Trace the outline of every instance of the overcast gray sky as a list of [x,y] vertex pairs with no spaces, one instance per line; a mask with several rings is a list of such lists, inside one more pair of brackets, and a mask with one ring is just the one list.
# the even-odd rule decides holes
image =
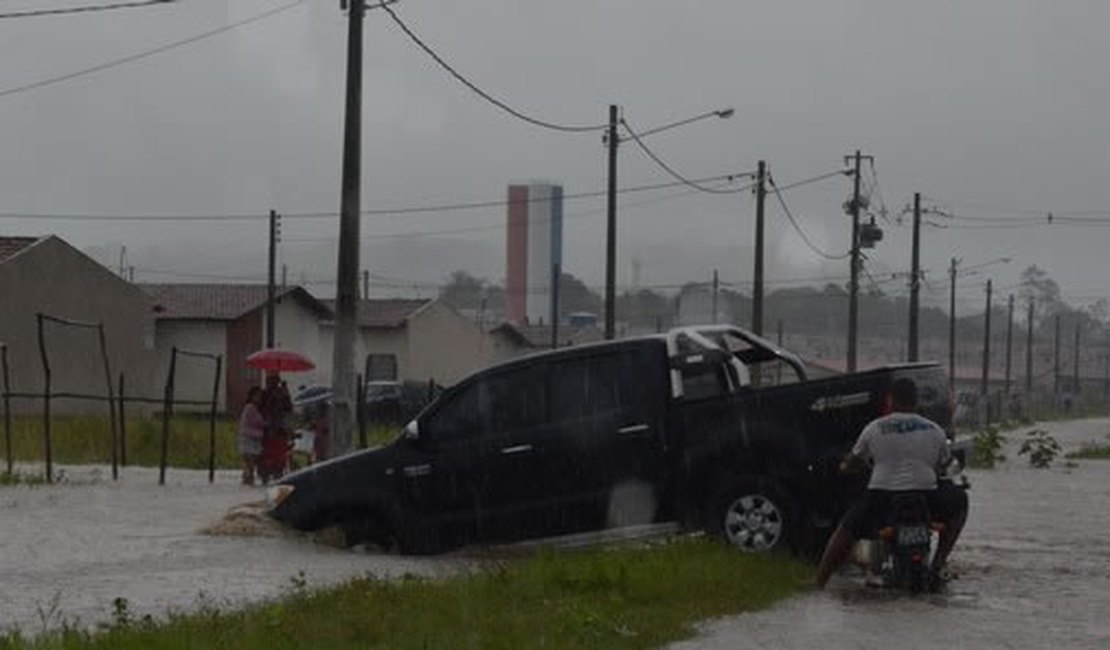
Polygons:
[[[1099,211],[1110,221],[1110,77],[1104,68],[1110,59],[1110,4],[1099,0],[851,1],[793,2],[609,0],[470,0],[463,2],[402,1],[394,7],[413,29],[471,80],[523,111],[556,123],[604,123],[609,103],[620,104],[629,123],[644,129],[721,107],[736,107],[735,118],[695,123],[651,138],[651,146],[679,171],[693,178],[748,170],[765,158],[780,185],[838,169],[857,147],[871,156],[890,220],[885,241],[869,255],[868,269],[889,292],[905,291],[904,282],[883,282],[908,266],[910,229],[892,222],[916,190],[962,216],[1036,218],[1044,212]],[[3,91],[148,50],[280,7],[283,0],[181,0],[170,5],[88,14],[0,20],[0,212],[156,215],[333,212],[338,208],[345,26],[337,1],[305,0],[287,11],[193,44],[23,93]],[[502,199],[509,181],[538,178],[560,181],[570,194],[604,188],[605,157],[599,135],[548,132],[503,114],[449,77],[406,39],[383,11],[371,11],[366,18],[363,209]],[[727,283],[751,280],[752,195],[709,195],[673,190],[624,196],[619,229],[620,284],[632,283],[631,261],[641,260],[640,285],[663,285],[708,278],[715,267]],[[1110,295],[1110,226],[955,220],[935,216],[929,220],[954,227],[924,230],[923,262],[934,298],[943,298],[949,257],[971,265],[1009,255],[1016,261],[986,269],[1004,292],[1030,263],[1046,269],[1078,303]],[[111,261],[125,244],[140,280],[173,281],[211,275],[262,277],[265,222],[122,223],[0,219],[0,233],[56,234]],[[437,282],[458,266],[498,282],[503,277],[504,209],[364,218],[365,265],[384,278],[420,284]],[[812,240],[832,254],[847,251],[849,223],[841,208],[851,181],[843,176],[786,192],[788,204]],[[847,261],[824,261],[805,246],[776,207],[769,208],[768,279],[846,277]],[[595,286],[603,282],[604,202],[593,199],[568,202],[566,268]],[[338,219],[286,220],[282,255],[294,280],[325,281],[335,275],[334,262],[324,257]],[[627,142],[620,151],[621,186],[666,182],[669,178]],[[8,0],[3,11],[81,4],[86,0]],[[965,298],[980,300],[982,275],[963,281]]]

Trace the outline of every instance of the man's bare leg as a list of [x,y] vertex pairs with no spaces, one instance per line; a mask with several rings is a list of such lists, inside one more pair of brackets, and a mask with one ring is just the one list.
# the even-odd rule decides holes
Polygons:
[[843,526],[838,526],[827,544],[817,570],[815,584],[818,589],[823,589],[831,576],[847,558],[856,540]]

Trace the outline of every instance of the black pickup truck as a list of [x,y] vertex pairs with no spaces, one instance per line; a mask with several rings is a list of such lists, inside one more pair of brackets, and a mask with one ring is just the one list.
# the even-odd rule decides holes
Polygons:
[[350,543],[368,542],[413,553],[433,552],[474,541],[506,541],[549,534],[675,520],[687,529],[706,530],[745,550],[789,549],[808,552],[819,546],[863,483],[836,470],[865,423],[889,410],[888,389],[897,377],[913,377],[919,388],[920,412],[948,428],[951,408],[946,378],[939,365],[923,363],[892,366],[859,373],[810,379],[801,359],[738,327],[709,326],[676,329],[664,334],[562,349],[527,357],[482,370],[450,388],[410,423],[395,441],[383,447],[356,452],[291,474],[269,490],[272,517],[300,529],[341,526]]

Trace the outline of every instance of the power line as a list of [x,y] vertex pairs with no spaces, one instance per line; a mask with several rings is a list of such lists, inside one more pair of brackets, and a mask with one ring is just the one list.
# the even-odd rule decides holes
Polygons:
[[787,206],[778,187],[773,180],[773,175],[767,178],[784,213],[805,244],[814,252],[821,257],[831,260],[841,260],[846,258],[851,255],[851,252],[840,255],[833,255],[826,252],[818,247],[813,243],[802,229]]
[[943,205],[958,206],[987,211],[993,213],[1018,214],[1044,217],[1049,214],[1061,216],[1091,216],[1110,215],[1110,210],[1053,210],[1022,208],[1011,207],[961,201],[956,201],[923,196],[930,201]]
[[[441,229],[370,235],[361,236],[362,241],[399,239],[428,236],[456,234],[494,230],[500,230],[507,227],[507,223],[502,221],[495,224],[489,224],[446,229]],[[633,203],[621,204],[626,208],[641,207],[688,196],[701,191],[688,189],[682,192]],[[562,216],[564,220],[582,218],[604,213],[605,207]],[[285,239],[286,243],[305,243],[334,241],[333,237],[301,238]],[[537,224],[548,223],[553,219],[549,217],[532,220]]]
[[249,24],[260,21],[291,9],[301,4],[306,0],[294,0],[294,1],[241,20],[142,52],[109,61],[69,73],[29,83],[0,90],[0,98],[60,83],[129,63],[200,41]]
[[707,187],[687,178],[676,171],[651,150],[642,140],[623,117],[622,116],[620,123],[629,134],[632,139],[645,154],[661,168],[678,181],[684,184],[703,192],[715,194],[735,194],[745,190],[741,188],[727,190],[723,190]]
[[105,11],[128,8],[136,8],[159,4],[167,4],[176,0],[139,0],[130,2],[122,2],[94,5],[32,10],[13,12],[0,13],[0,19],[35,17],[50,15],[70,14]]
[[[1,212],[0,219],[19,219],[89,221],[121,221],[125,222],[144,221],[158,222],[163,221],[250,221],[265,220],[269,217],[264,213],[155,215],[127,215],[60,213]],[[537,197],[525,201],[493,200],[489,201],[363,210],[360,214],[367,216],[388,216],[412,214],[421,214],[501,207],[513,204],[549,201],[551,197]],[[667,182],[620,188],[618,194],[645,192],[683,186],[682,182]],[[286,213],[282,212],[282,219],[314,219],[338,217],[338,212],[314,212]],[[605,191],[578,192],[563,195],[563,200],[577,200],[605,196]],[[733,182],[746,174],[726,174],[696,179],[700,182]],[[752,187],[748,185],[738,189],[742,191]]]
[[508,114],[521,120],[546,129],[564,132],[590,132],[599,131],[607,128],[608,124],[586,125],[566,125],[551,122],[532,117],[510,106],[479,87],[464,76],[448,63],[428,45],[385,3],[379,6],[386,11],[399,28],[407,35],[409,39],[459,82],[479,96]]
[[780,191],[785,191],[837,176],[849,176],[853,174],[852,170],[838,170],[833,172],[830,172],[813,177],[790,183],[777,188]]

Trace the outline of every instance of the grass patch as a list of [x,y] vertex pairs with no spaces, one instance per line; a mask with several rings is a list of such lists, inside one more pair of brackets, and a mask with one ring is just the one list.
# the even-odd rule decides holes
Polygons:
[[[5,472],[0,473],[0,487],[20,485],[27,485],[34,486],[48,484],[44,474],[22,472],[17,470],[11,473]],[[59,480],[56,476],[56,480]]]
[[[107,417],[58,416],[51,423],[53,458],[56,464],[106,464],[111,462],[110,423]],[[209,423],[206,417],[178,415],[170,419],[169,466],[179,468],[204,469],[208,467],[209,445]],[[128,417],[126,424],[126,458],[129,465],[157,466],[160,460],[162,431],[161,417]],[[37,417],[19,417],[12,420],[12,456],[15,461],[30,462],[44,462],[43,421]],[[232,469],[240,467],[237,445],[237,420],[218,418],[216,424],[216,448],[215,459],[217,468]],[[369,444],[378,444],[393,438],[398,427],[377,425],[370,428],[368,438]]]
[[686,539],[657,546],[565,552],[546,551],[525,560],[494,564],[470,574],[442,580],[411,578],[393,582],[371,578],[357,579],[337,588],[310,593],[296,580],[287,598],[229,613],[210,605],[197,615],[172,615],[167,622],[135,621],[115,602],[114,624],[97,632],[81,632],[72,628],[31,639],[14,634],[0,638],[0,650],[47,650],[76,648],[131,649],[224,648],[278,650],[288,648],[509,648],[651,648],[692,635],[695,621],[762,608],[797,591],[811,568],[784,557],[742,554],[706,539]]
[[1076,451],[1069,453],[1065,456],[1069,459],[1110,459],[1110,445],[1086,445]]

